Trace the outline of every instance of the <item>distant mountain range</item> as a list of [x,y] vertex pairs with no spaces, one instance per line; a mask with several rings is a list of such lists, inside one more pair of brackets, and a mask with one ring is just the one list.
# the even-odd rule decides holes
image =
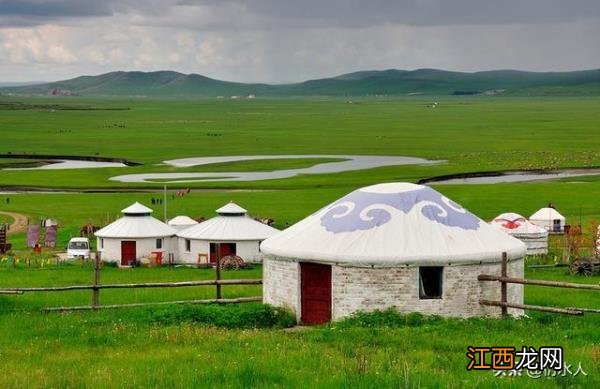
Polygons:
[[469,73],[429,69],[420,69],[411,71],[391,69],[379,71],[361,71],[328,78],[318,79],[297,83],[279,85],[256,83],[240,83],[217,80],[196,74],[184,74],[172,71],[141,72],[137,71],[118,71],[95,76],[82,76],[67,80],[42,84],[1,87],[0,93],[6,95],[67,95],[90,96],[135,96],[158,97],[219,97],[223,98],[257,96],[335,96],[358,97],[370,95],[382,95],[399,96],[422,95],[438,96],[447,95],[534,95],[538,96],[567,95],[600,95],[600,69],[568,72],[530,72],[511,70],[486,71]]
[[13,87],[24,86],[47,83],[44,81],[34,81],[14,82],[6,82],[0,81],[0,88],[5,87]]

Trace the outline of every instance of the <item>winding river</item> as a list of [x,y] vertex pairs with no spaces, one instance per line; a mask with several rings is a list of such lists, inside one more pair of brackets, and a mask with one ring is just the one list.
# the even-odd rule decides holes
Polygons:
[[165,161],[167,165],[180,168],[200,166],[219,163],[259,160],[298,159],[319,159],[330,158],[343,159],[343,161],[319,163],[307,168],[290,169],[255,172],[192,172],[170,173],[147,173],[122,175],[109,178],[113,181],[129,183],[159,182],[164,183],[187,183],[207,181],[254,181],[289,178],[306,174],[326,174],[369,169],[387,166],[435,164],[443,161],[433,161],[420,158],[397,156],[372,156],[350,155],[259,155],[255,156],[233,156],[188,158]]
[[550,171],[511,171],[483,173],[469,173],[452,175],[421,180],[420,183],[431,185],[449,185],[472,184],[487,184],[510,183],[540,181],[600,175],[600,169],[589,169],[581,168],[579,169],[566,169]]

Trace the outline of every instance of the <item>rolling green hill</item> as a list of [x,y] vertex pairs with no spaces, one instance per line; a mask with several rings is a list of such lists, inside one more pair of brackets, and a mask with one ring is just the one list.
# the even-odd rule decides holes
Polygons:
[[323,96],[408,95],[472,95],[477,94],[500,95],[600,95],[600,69],[568,72],[553,72],[547,73],[506,70],[487,71],[470,73],[428,69],[420,69],[412,71],[391,69],[379,71],[363,71],[346,74],[335,77],[312,80],[299,83],[278,85],[238,83],[218,80],[195,74],[184,74],[172,71],[142,72],[134,71],[128,72],[118,71],[95,76],[83,76],[67,80],[42,84],[0,88],[1,94],[32,95],[46,95],[50,94],[92,96],[192,97],[245,96],[252,94],[263,96]]

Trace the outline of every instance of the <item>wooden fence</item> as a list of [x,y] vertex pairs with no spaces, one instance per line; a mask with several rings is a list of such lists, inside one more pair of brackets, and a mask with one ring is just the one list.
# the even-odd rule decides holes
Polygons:
[[507,285],[512,284],[533,285],[549,287],[566,288],[600,291],[600,285],[590,284],[583,284],[544,280],[517,278],[509,277],[507,273],[508,262],[506,253],[502,253],[501,272],[501,276],[481,274],[477,277],[479,281],[495,281],[500,282],[501,293],[501,297],[500,301],[495,301],[482,299],[478,302],[482,305],[491,306],[497,306],[501,308],[503,317],[508,315],[508,308],[513,308],[539,311],[572,315],[582,315],[586,312],[593,313],[600,313],[600,309],[582,308],[577,308],[571,307],[565,308],[531,305],[508,302],[507,293]]
[[[262,279],[221,279],[220,263],[215,266],[215,280],[209,280],[170,282],[133,283],[123,284],[100,284],[101,263],[100,256],[97,254],[94,264],[94,277],[92,285],[76,285],[45,287],[20,287],[0,289],[0,294],[8,294],[15,295],[34,292],[60,292],[80,290],[91,290],[92,294],[91,305],[54,307],[44,308],[43,312],[60,312],[135,307],[158,305],[179,304],[205,304],[216,303],[220,304],[239,303],[262,301],[262,296],[231,298],[222,299],[222,291],[221,289],[223,285],[258,285],[262,284]],[[100,291],[104,289],[158,288],[196,287],[194,286],[215,286],[215,299],[171,301],[105,305],[101,305],[100,300]]]

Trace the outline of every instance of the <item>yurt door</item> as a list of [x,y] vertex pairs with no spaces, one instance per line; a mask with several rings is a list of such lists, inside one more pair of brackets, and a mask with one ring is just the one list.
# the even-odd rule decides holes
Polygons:
[[561,220],[559,219],[554,219],[553,222],[553,231],[556,232],[561,232],[562,228],[561,227]]
[[308,263],[300,263],[301,283],[301,321],[305,324],[322,324],[331,321],[331,266]]
[[236,255],[237,250],[236,249],[236,243],[210,243],[210,263],[216,264],[218,258],[220,259],[224,257],[232,255]]
[[136,241],[121,241],[121,266],[128,266],[136,260]]

